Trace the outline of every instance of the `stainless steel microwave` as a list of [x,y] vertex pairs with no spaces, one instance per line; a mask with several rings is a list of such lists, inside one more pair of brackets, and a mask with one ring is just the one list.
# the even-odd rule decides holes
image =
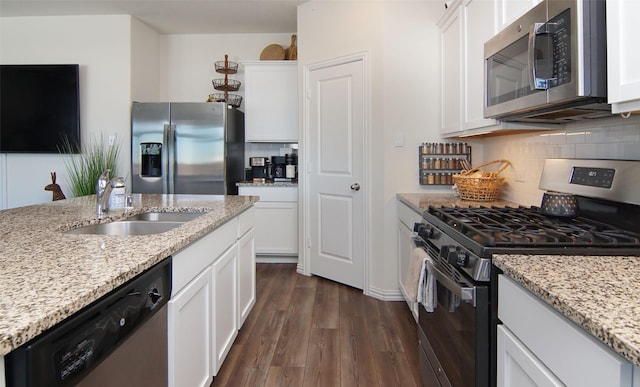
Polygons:
[[558,123],[611,116],[611,107],[607,104],[606,29],[605,0],[544,0],[485,43],[485,100],[484,117],[507,121],[545,123]]

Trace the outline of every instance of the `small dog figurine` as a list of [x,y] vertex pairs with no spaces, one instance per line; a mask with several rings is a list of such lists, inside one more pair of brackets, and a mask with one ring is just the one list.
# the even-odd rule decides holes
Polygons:
[[53,201],[62,200],[66,199],[66,197],[62,191],[60,186],[56,183],[56,173],[51,171],[51,175],[52,183],[47,185],[44,189],[44,190],[48,191],[52,191],[52,199]]

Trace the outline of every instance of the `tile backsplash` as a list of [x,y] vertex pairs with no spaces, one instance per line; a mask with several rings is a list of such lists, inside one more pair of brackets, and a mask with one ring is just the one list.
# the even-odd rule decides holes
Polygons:
[[612,120],[610,124],[589,127],[584,124],[570,129],[544,132],[538,132],[486,138],[481,141],[482,159],[486,161],[504,159],[510,160],[513,166],[501,174],[507,179],[502,190],[502,197],[525,205],[540,205],[543,191],[538,189],[538,185],[545,159],[550,158],[576,158],[640,160],[640,120]]

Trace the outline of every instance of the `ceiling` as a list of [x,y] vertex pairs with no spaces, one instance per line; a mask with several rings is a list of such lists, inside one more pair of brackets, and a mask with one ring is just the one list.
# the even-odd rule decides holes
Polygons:
[[297,31],[296,19],[297,15],[296,6],[308,0],[139,0],[0,0],[0,15],[4,17],[19,16],[103,15],[130,14],[162,34],[212,34],[235,33],[289,33]]

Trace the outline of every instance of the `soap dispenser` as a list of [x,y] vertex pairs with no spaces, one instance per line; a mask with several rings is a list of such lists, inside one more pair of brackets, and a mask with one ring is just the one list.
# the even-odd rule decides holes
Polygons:
[[111,192],[110,199],[110,209],[124,209],[126,206],[126,185],[124,177],[116,177],[111,180],[111,184],[113,188]]

